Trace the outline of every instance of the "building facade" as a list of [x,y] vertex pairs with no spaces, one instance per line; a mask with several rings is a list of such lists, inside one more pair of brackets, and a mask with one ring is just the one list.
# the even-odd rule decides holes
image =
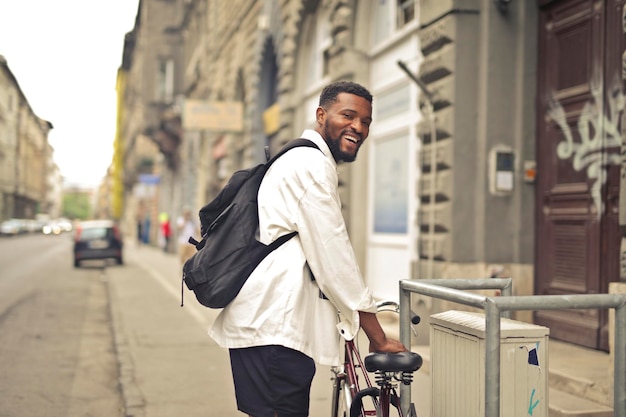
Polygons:
[[16,77],[11,71],[5,58],[0,55],[0,220],[15,218],[34,219],[37,214],[44,213],[49,214],[60,209],[61,196],[60,189],[61,180],[58,168],[53,160],[53,150],[48,141],[48,134],[53,127],[51,123],[38,117],[34,112],[20,87]]
[[[117,79],[118,115],[114,155],[110,175],[115,178],[111,183],[115,218],[120,220],[128,235],[135,236],[143,242],[156,244],[159,239],[159,214],[166,213],[172,218],[178,199],[176,194],[179,168],[179,148],[181,140],[180,115],[174,111],[176,100],[182,93],[182,72],[180,68],[183,51],[180,26],[183,13],[183,1],[142,1],[139,4],[134,29],[125,36],[122,62]],[[167,250],[176,250],[173,246]]]
[[[346,0],[235,0],[228,2],[205,0],[141,0],[135,29],[127,36],[124,61],[123,120],[119,129],[124,151],[124,217],[132,228],[148,198],[152,215],[167,211],[173,219],[187,205],[197,210],[214,197],[234,171],[264,161],[266,145],[273,152],[312,125],[320,91],[331,80],[352,80],[367,86],[374,95],[374,119],[369,138],[355,163],[340,165],[340,188],[345,218],[365,278],[378,298],[397,298],[399,279],[513,277],[516,295],[606,293],[611,285],[626,280],[620,225],[626,225],[622,174],[624,98],[624,0],[426,0],[368,1]],[[519,312],[517,318],[550,326],[552,337],[597,349],[608,349],[608,317],[606,311]],[[432,312],[450,307],[445,303],[417,297],[415,302]],[[143,151],[140,143],[151,143],[157,147]]]

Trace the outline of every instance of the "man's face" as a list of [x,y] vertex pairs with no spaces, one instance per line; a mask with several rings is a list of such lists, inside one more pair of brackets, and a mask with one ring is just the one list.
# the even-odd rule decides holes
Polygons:
[[359,96],[347,93],[340,93],[337,97],[337,101],[333,103],[326,109],[318,107],[316,115],[317,116],[318,130],[327,143],[333,156],[336,161],[353,162],[356,158],[359,149],[369,134],[369,129],[372,119],[372,107],[370,102]]

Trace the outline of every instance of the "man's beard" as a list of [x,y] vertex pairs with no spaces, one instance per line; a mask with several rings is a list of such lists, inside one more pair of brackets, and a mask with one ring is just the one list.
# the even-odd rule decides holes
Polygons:
[[[341,133],[338,138],[334,138],[330,137],[327,143],[332,154],[336,162],[355,162],[359,147],[354,154],[343,152],[340,147],[341,141],[341,137],[344,135]],[[326,124],[326,130],[328,133],[328,124]]]

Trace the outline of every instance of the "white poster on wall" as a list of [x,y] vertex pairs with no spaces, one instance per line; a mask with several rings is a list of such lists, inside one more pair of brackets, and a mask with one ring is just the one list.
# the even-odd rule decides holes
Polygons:
[[406,234],[408,230],[408,200],[409,196],[408,189],[408,138],[403,134],[377,143],[374,153],[374,211],[373,232],[388,234]]

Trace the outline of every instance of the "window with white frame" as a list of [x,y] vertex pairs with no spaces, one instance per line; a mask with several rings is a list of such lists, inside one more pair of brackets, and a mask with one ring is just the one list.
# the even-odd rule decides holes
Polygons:
[[409,210],[411,203],[409,190],[411,158],[410,124],[412,119],[411,97],[411,89],[408,80],[402,80],[375,92],[376,102],[374,117],[377,131],[372,143],[373,149],[369,167],[373,172],[371,185],[372,233],[377,234],[403,236],[409,233]]
[[306,78],[309,85],[314,85],[321,82],[328,75],[329,69],[329,50],[332,44],[332,40],[330,32],[328,13],[323,12],[319,9],[311,19],[311,23],[308,34],[308,38],[306,42],[309,51],[308,64],[308,68]]
[[400,29],[412,21],[416,19],[416,0],[396,0],[396,28]]
[[169,58],[159,60],[158,64],[156,86],[156,100],[162,102],[170,102],[173,100],[174,86],[174,60]]
[[372,6],[373,8],[371,16],[373,20],[372,29],[372,42],[374,46],[378,45],[391,37],[405,26],[416,19],[417,9],[417,0],[376,0]]
[[402,83],[378,94],[376,99],[377,103],[375,108],[376,114],[375,118],[379,124],[380,123],[393,117],[405,114],[410,111],[410,91],[409,87],[406,83]]

